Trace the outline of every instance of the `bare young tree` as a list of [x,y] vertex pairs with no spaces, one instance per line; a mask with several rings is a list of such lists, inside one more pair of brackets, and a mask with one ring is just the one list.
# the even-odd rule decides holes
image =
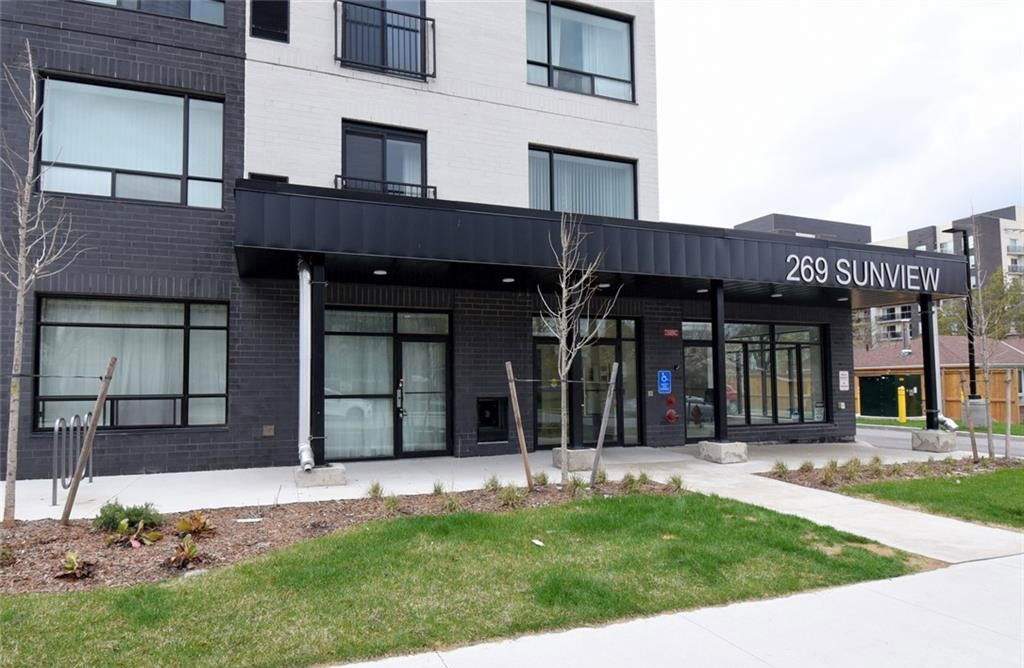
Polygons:
[[[40,162],[42,133],[39,127],[42,109],[38,102],[38,80],[29,43],[26,39],[24,59],[12,67],[5,63],[3,67],[3,78],[21,121],[27,128],[27,140],[21,149],[12,145],[6,136],[0,136],[0,159],[6,176],[4,188],[13,200],[13,216],[3,215],[4,222],[0,227],[0,276],[15,292],[15,310],[11,373],[9,388],[5,498],[2,524],[5,529],[14,527],[15,485],[17,472],[24,348],[25,308],[28,296],[36,283],[63,271],[85,250],[81,245],[82,237],[74,233],[70,216],[61,204],[54,204],[52,198],[43,195],[38,186],[47,167]],[[19,74],[28,81],[19,81]]]
[[569,214],[563,214],[560,223],[559,245],[556,249],[553,239],[549,239],[549,244],[558,262],[558,291],[549,299],[538,286],[542,307],[541,318],[546,329],[556,339],[558,348],[558,376],[560,388],[560,425],[561,483],[568,483],[569,399],[568,390],[573,363],[580,351],[593,344],[600,334],[600,324],[612,310],[622,286],[596,313],[591,314],[591,303],[598,290],[598,269],[604,257],[603,251],[592,258],[587,257],[584,246],[587,235],[582,229],[580,219]]

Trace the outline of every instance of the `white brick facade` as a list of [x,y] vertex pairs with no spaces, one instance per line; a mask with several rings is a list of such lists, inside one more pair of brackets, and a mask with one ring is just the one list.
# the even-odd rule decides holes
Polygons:
[[438,198],[528,207],[528,145],[537,144],[637,160],[638,218],[652,220],[658,219],[658,187],[655,80],[654,8],[651,2],[596,2],[592,4],[633,16],[635,104],[593,97],[526,84],[526,10],[522,0],[427,0],[426,15],[436,20],[437,77],[422,83],[343,67],[334,62],[335,11],[333,2],[322,0],[292,1],[290,12],[290,44],[247,37],[245,136],[245,171],[285,175],[295,184],[330,186],[341,169],[341,119],[408,127],[427,133],[427,183],[436,186]]

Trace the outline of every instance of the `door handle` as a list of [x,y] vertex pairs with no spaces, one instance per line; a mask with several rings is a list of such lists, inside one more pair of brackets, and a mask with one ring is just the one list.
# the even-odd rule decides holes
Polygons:
[[396,403],[399,417],[404,418],[406,413],[404,407],[404,378],[400,378],[396,390]]

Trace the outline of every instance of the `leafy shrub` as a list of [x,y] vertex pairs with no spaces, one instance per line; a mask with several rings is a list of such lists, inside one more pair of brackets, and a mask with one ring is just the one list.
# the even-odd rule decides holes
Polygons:
[[400,503],[399,498],[393,494],[387,497],[384,501],[384,516],[391,517],[398,515],[400,510]]
[[772,474],[779,476],[786,475],[789,471],[787,464],[782,460],[776,460],[773,466],[772,470]]
[[623,477],[621,481],[622,490],[628,494],[632,494],[638,492],[640,486],[637,477],[630,472],[627,472]]
[[640,486],[645,486],[651,484],[652,481],[646,472],[641,472],[637,478],[637,484]]
[[501,487],[499,496],[502,507],[511,508],[517,508],[523,505],[526,498],[526,493],[522,490],[511,484]]
[[808,473],[814,470],[815,467],[813,462],[810,460],[806,460],[801,463],[798,470],[802,473]]
[[549,484],[549,478],[546,472],[543,471],[533,475],[533,482],[535,486],[539,486],[543,487]]
[[57,578],[65,578],[82,579],[91,577],[94,569],[94,564],[81,559],[76,551],[68,551],[61,563],[61,572],[56,575]]
[[93,527],[98,530],[109,531],[116,531],[122,520],[126,520],[130,526],[135,526],[141,521],[146,528],[154,528],[160,526],[163,522],[163,517],[156,510],[152,503],[148,502],[142,505],[138,505],[125,507],[115,500],[104,503],[93,522]]
[[382,485],[377,481],[373,481],[368,488],[367,497],[373,499],[378,500],[382,499],[384,495],[384,491]]
[[134,548],[138,548],[146,545],[150,545],[162,539],[163,535],[159,532],[154,530],[146,530],[143,520],[139,520],[137,524],[133,526],[129,525],[128,519],[124,517],[112,534],[108,535],[106,540],[108,546],[118,545],[127,546]]
[[444,484],[443,482],[438,480],[439,481],[434,481],[432,491],[433,496],[440,496],[445,493]]
[[682,477],[678,474],[674,474],[668,478],[667,484],[670,491],[674,493],[681,493],[684,488]]
[[600,468],[597,473],[596,480],[596,484],[603,484],[607,483],[608,479],[607,472],[604,468]]
[[178,543],[170,560],[170,564],[175,567],[180,569],[185,568],[197,561],[199,557],[198,547],[190,534],[186,534]]
[[496,475],[492,474],[485,482],[483,487],[485,491],[492,492],[497,492],[501,490],[501,485]]
[[460,497],[452,494],[444,493],[441,498],[443,510],[448,513],[455,513],[463,510],[464,505]]
[[192,534],[195,538],[205,533],[213,533],[217,528],[211,524],[205,514],[199,511],[195,511],[177,521],[175,528],[179,536],[183,536],[187,534]]

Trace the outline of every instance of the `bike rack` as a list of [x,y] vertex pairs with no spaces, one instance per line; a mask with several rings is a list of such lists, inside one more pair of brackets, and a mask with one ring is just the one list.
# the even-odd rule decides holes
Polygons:
[[[87,427],[91,420],[91,412],[83,418],[77,414],[73,416],[70,423],[63,417],[58,418],[54,424],[54,430],[51,468],[52,476],[52,505],[57,506],[58,480],[62,489],[68,489],[80,456]],[[93,457],[91,451],[87,467],[88,482],[93,483]]]

